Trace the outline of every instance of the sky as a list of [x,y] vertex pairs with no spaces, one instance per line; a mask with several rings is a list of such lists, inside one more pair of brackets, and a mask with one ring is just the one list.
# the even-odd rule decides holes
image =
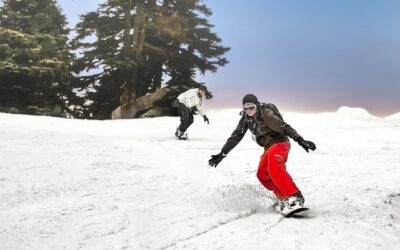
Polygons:
[[[400,1],[394,0],[284,0],[255,0],[249,1],[229,0],[207,0],[206,4],[214,13],[209,19],[215,26],[213,30],[222,38],[223,45],[232,48],[226,55],[230,63],[219,69],[217,73],[208,73],[198,76],[198,80],[205,82],[214,95],[213,99],[206,102],[205,107],[212,108],[240,107],[242,97],[249,92],[257,95],[261,101],[274,103],[282,109],[290,111],[317,112],[334,111],[342,106],[363,107],[373,114],[383,116],[400,112],[400,69]],[[59,0],[59,4],[72,26],[78,21],[78,15],[94,10],[102,0],[93,1]]]

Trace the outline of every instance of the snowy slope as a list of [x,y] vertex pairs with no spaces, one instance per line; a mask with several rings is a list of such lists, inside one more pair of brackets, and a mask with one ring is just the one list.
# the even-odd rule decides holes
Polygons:
[[248,133],[243,140],[216,169],[208,167],[207,162],[211,154],[218,153],[239,120],[238,110],[229,110],[209,112],[210,126],[205,125],[200,117],[196,117],[194,125],[189,129],[190,141],[176,141],[173,136],[179,118],[171,117],[135,120],[91,121],[17,115],[0,113],[0,249],[7,249],[359,249],[400,249],[400,120],[373,117],[365,111],[343,107],[335,113],[308,114],[284,113],[284,118],[306,139],[313,140],[317,145],[317,151],[308,154],[293,141],[287,168],[306,198],[306,204],[312,209],[307,217],[285,219],[271,210],[272,195],[259,184],[256,175],[259,158],[264,151],[252,141]]

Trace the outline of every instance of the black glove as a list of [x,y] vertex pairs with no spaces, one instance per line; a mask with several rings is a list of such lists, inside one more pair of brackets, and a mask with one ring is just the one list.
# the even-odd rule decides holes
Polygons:
[[223,159],[224,158],[226,157],[226,152],[225,154],[222,150],[219,154],[215,155],[211,155],[211,159],[209,161],[209,165],[212,167],[216,167]]
[[203,117],[204,118],[204,122],[208,122],[206,123],[209,124],[209,120],[205,114]]
[[301,136],[297,141],[299,145],[303,147],[306,151],[308,154],[309,150],[315,151],[314,150],[316,149],[316,145],[311,141],[308,141],[304,140]]

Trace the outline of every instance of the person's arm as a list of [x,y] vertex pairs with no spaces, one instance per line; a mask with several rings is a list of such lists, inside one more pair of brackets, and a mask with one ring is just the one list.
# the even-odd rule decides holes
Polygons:
[[209,120],[208,118],[202,109],[199,104],[197,105],[196,106],[196,110],[203,118],[205,123],[206,121],[208,125],[209,124]]
[[206,121],[207,123],[208,124],[209,124],[209,120],[202,108],[201,106],[202,100],[198,95],[199,95],[198,91],[197,89],[192,97],[193,103],[197,112],[203,117],[205,123]]
[[248,127],[247,123],[245,122],[245,118],[243,115],[236,128],[228,139],[225,145],[223,146],[222,151],[226,153],[224,154],[228,154],[242,139],[247,131]]
[[243,116],[236,128],[228,139],[224,146],[222,148],[221,152],[216,155],[211,155],[211,159],[209,161],[209,165],[212,167],[216,167],[226,156],[242,139],[247,131],[248,127],[245,121]]
[[264,112],[264,116],[263,118],[266,125],[273,130],[280,133],[285,135],[291,138],[295,141],[300,137],[301,137],[291,126],[278,117],[274,115],[273,111],[268,109]]
[[314,150],[316,149],[316,145],[311,141],[307,141],[303,139],[303,137],[299,135],[295,129],[294,129],[288,124],[278,117],[274,115],[273,111],[269,110],[266,110],[263,117],[266,124],[270,128],[291,138],[295,141],[308,152],[310,151],[308,150]]
[[196,110],[203,118],[205,115],[205,114],[202,108],[201,107],[200,103],[198,103],[200,102],[196,103],[195,108],[196,106]]

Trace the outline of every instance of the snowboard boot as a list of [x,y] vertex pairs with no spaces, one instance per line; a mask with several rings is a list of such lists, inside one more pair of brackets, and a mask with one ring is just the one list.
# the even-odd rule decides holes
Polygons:
[[297,209],[304,208],[304,202],[305,202],[304,198],[301,193],[302,192],[299,192],[295,194],[282,201],[281,208],[281,213],[284,215],[286,215]]
[[178,137],[179,140],[187,140],[188,139],[188,135],[185,133],[186,134],[182,134],[179,136]]
[[188,138],[187,134],[184,133],[179,130],[179,129],[178,127],[175,133],[175,137],[176,135],[177,139],[184,140],[188,139]]
[[178,127],[175,133],[175,136],[178,138],[183,135],[183,131],[182,133],[179,129],[179,127]]

